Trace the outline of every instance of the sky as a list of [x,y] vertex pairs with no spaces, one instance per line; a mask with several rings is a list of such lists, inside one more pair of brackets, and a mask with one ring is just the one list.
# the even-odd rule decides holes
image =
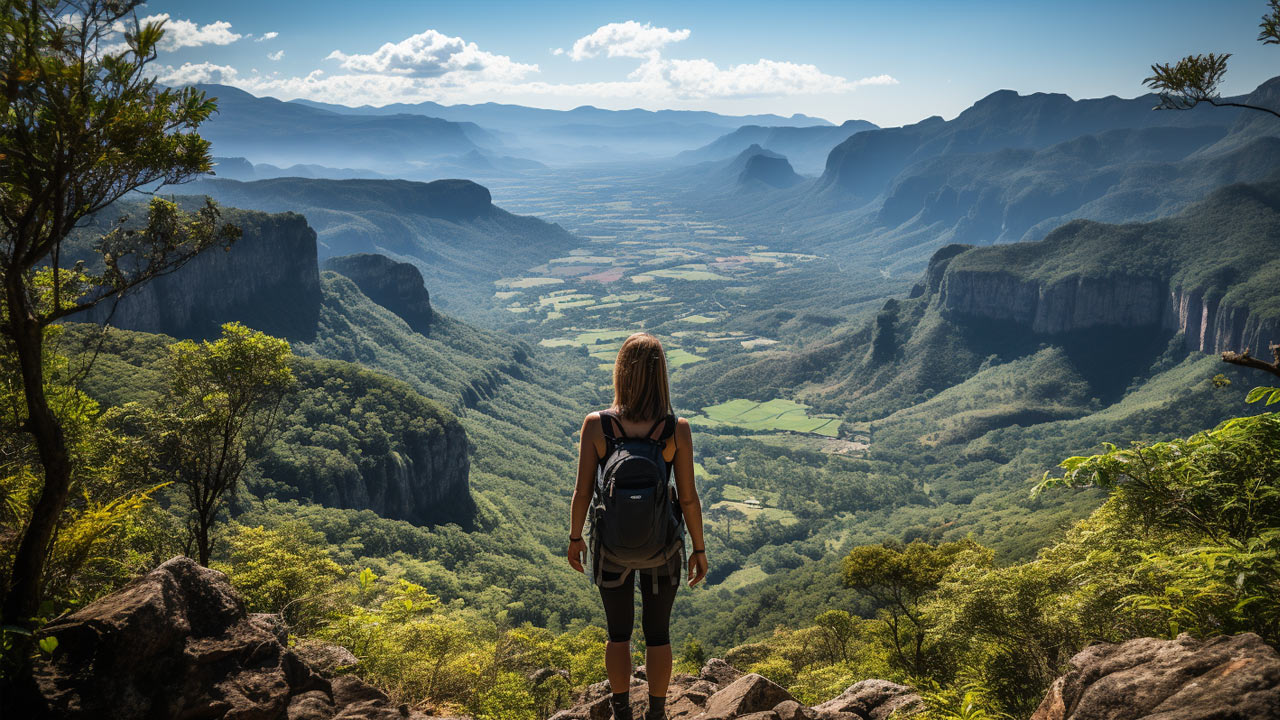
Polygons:
[[434,101],[446,104],[497,102],[561,109],[590,105],[606,108],[695,109],[731,114],[807,114],[838,123],[858,117],[885,127],[908,124],[936,114],[948,119],[995,90],[1065,93],[1073,97],[1138,96],[1152,62],[1171,62],[1190,53],[1232,53],[1223,94],[1244,94],[1280,71],[1280,48],[1257,43],[1258,23],[1267,6],[1259,0],[1014,2],[989,0],[913,1],[827,0],[632,2],[363,1],[204,0],[147,3],[138,14],[145,18],[166,17],[167,36],[154,67],[166,83],[219,82],[283,100],[301,98],[352,105]]

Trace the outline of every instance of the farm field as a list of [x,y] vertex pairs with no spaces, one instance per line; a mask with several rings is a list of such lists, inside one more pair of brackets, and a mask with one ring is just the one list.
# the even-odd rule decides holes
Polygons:
[[838,436],[841,423],[840,418],[832,415],[809,415],[807,406],[788,399],[774,399],[763,403],[744,399],[734,399],[718,404],[702,408],[703,414],[696,416],[696,422],[707,427],[730,426],[759,431],[787,431],[799,433],[808,433],[832,437]]

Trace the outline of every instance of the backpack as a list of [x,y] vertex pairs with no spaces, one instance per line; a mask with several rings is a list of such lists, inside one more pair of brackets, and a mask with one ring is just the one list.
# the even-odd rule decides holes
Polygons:
[[[656,579],[659,569],[667,567],[676,553],[683,553],[683,515],[670,485],[673,466],[666,462],[663,453],[667,440],[674,435],[676,422],[673,414],[660,418],[643,437],[627,437],[612,411],[599,412],[606,443],[606,454],[599,462],[590,515],[594,563],[594,582],[601,587],[616,586],[629,579],[628,570],[652,570]],[[617,582],[603,580],[602,574],[605,569],[619,573]],[[676,585],[679,581],[679,565],[672,580]],[[657,438],[652,437],[661,425],[664,429]]]

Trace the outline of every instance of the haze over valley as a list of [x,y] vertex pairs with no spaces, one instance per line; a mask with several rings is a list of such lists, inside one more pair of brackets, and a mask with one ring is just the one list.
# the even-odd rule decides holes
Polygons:
[[[1069,86],[1042,52],[1016,44],[1035,64],[969,79],[977,50],[965,48],[921,96],[919,67],[890,76],[822,40],[822,50],[785,45],[797,60],[748,59],[717,34],[720,61],[680,56],[690,29],[617,21],[546,49],[541,64],[430,29],[379,46],[357,29],[309,71],[273,30],[168,12],[151,77],[200,120],[192,150],[179,122],[128,155],[105,150],[89,167],[175,154],[185,171],[130,175],[132,186],[82,217],[21,273],[43,345],[21,365],[16,331],[6,331],[0,538],[4,589],[20,587],[23,528],[33,527],[50,457],[26,414],[32,365],[41,367],[71,471],[21,622],[7,623],[1,677],[39,717],[87,717],[110,706],[129,716],[316,717],[607,718],[603,616],[595,587],[564,560],[582,416],[611,404],[614,360],[628,335],[648,331],[664,344],[675,413],[690,422],[710,571],[704,583],[680,589],[671,625],[677,672],[666,709],[671,720],[1164,718],[1162,701],[1194,718],[1280,718],[1280,461],[1276,459],[1280,324],[1280,80],[1250,52],[1258,9],[1264,38],[1280,39],[1280,4],[1250,4],[1239,58],[1187,57],[1195,70],[1120,81],[1088,64],[1094,95],[1037,90]],[[226,412],[222,467],[235,466],[229,485],[201,496],[178,457],[204,459]],[[776,7],[743,9],[754,32],[772,22],[801,36]],[[6,174],[24,161],[25,134],[0,148]],[[839,8],[830,23],[885,51]],[[1135,73],[1173,51],[1146,39]],[[1129,8],[1113,8],[1105,27],[1132,20]],[[182,683],[145,679],[180,666]]]

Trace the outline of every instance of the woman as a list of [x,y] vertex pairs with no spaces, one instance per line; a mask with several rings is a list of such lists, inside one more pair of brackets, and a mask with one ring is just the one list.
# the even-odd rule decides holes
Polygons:
[[[688,584],[693,587],[706,576],[707,570],[701,511],[694,483],[694,465],[690,427],[686,419],[672,417],[665,356],[659,339],[646,333],[635,333],[624,341],[614,366],[614,401],[609,410],[588,414],[582,426],[577,480],[572,502],[568,561],[573,569],[584,573],[583,558],[588,549],[582,535],[600,466],[610,451],[605,436],[661,439],[663,460],[673,467],[679,507],[691,541],[688,563]],[[632,720],[628,694],[632,670],[630,640],[634,618],[634,579],[638,574],[642,601],[642,626],[646,643],[646,676],[649,686],[649,706],[644,720],[664,720],[666,693],[673,666],[668,623],[679,579],[681,552],[676,551],[663,567],[638,570],[604,564],[596,551],[592,553],[593,572],[603,600],[608,630],[605,663],[611,690],[613,715],[616,720]],[[663,429],[674,419],[675,429]]]

